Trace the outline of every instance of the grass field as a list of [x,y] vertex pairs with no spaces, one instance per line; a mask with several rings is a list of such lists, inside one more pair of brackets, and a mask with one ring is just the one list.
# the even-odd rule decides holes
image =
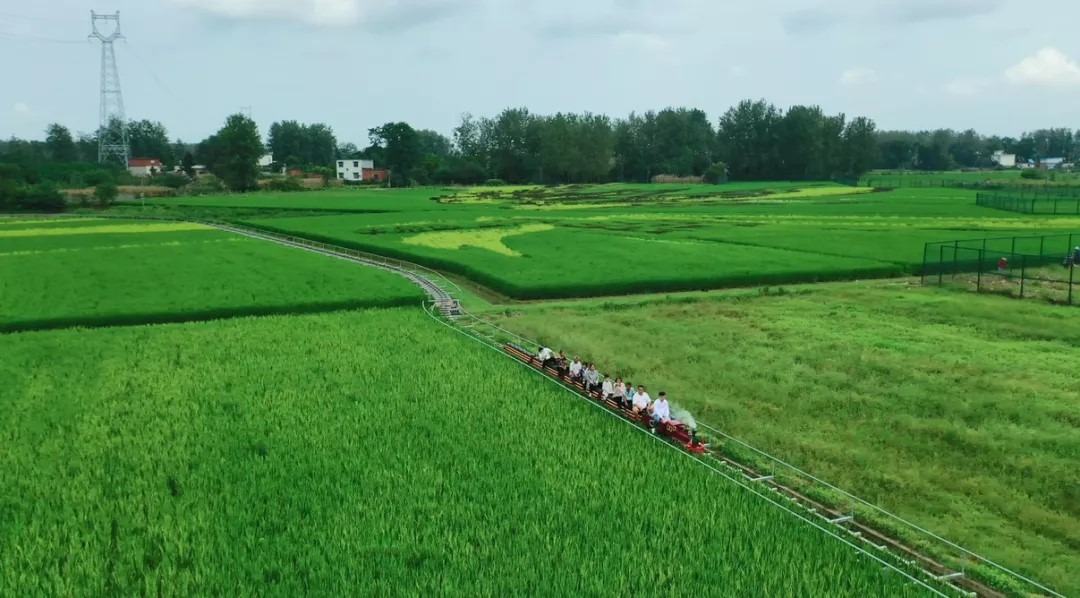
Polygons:
[[980,553],[1019,569],[1067,593],[1080,591],[1080,477],[1075,464],[1080,451],[1080,349],[1080,323],[1070,309],[978,295],[937,292],[898,283],[851,283],[824,287],[798,287],[794,294],[759,296],[750,291],[529,305],[491,314],[509,329],[603,364],[603,371],[661,388],[703,420]]
[[310,312],[359,307],[417,305],[422,296],[419,289],[399,277],[381,271],[359,268],[342,268],[325,258],[191,224],[109,221],[25,222],[8,221],[0,224],[0,331],[194,320],[239,315]]
[[26,333],[0,336],[0,375],[6,381],[0,415],[0,595],[174,594],[369,595],[771,595],[888,596],[921,595],[916,587],[838,541],[622,424],[437,324],[415,309],[234,320],[167,326]]

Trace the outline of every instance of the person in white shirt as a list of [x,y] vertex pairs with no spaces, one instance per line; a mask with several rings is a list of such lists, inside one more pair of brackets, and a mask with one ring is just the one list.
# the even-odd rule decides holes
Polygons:
[[661,391],[657,399],[652,405],[653,427],[654,434],[661,423],[665,423],[670,420],[670,406],[666,397],[666,392]]
[[542,364],[546,365],[554,356],[551,350],[546,347],[544,347],[539,351],[538,358]]
[[570,366],[570,374],[571,378],[576,379],[580,378],[582,372],[583,366],[581,362],[576,355],[573,361]]
[[638,414],[649,409],[651,402],[651,398],[646,391],[645,386],[638,386],[637,391],[633,396],[633,413]]
[[610,376],[605,376],[602,386],[602,398],[605,400],[611,399],[615,394],[615,383],[611,380]]

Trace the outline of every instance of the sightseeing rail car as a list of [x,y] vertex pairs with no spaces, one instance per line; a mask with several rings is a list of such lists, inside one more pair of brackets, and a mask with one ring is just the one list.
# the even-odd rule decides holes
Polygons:
[[[646,413],[635,414],[616,401],[604,399],[600,391],[588,392],[583,384],[566,376],[557,369],[543,364],[538,357],[527,350],[512,343],[507,343],[502,348],[507,354],[554,379],[582,395],[601,404],[628,420],[653,430],[653,418]],[[695,431],[684,423],[673,419],[659,424],[653,432],[662,437],[667,439],[694,454],[706,454],[707,447],[696,435]]]

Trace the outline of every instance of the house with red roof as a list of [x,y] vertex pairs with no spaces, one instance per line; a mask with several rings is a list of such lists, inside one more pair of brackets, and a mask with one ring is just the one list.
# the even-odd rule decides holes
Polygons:
[[160,160],[151,158],[131,158],[128,162],[128,167],[129,171],[133,176],[142,177],[151,176],[163,172],[163,165]]

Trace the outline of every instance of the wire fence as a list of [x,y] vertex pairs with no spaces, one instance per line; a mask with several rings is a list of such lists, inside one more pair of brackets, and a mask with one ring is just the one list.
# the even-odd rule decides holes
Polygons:
[[1080,194],[1062,194],[1051,192],[1012,192],[1008,193],[977,193],[976,198],[976,204],[980,206],[1009,211],[1034,214],[1071,215],[1080,214]]
[[877,177],[871,176],[859,179],[859,185],[877,188],[945,188],[980,190],[1001,190],[1050,193],[1058,193],[1064,195],[1080,195],[1080,179],[1071,179],[1067,182],[1043,181],[1032,181],[1016,179],[964,179],[932,178],[921,176],[907,176]]
[[991,292],[1021,298],[1039,298],[1055,303],[1071,305],[1080,304],[1080,273],[1076,272],[1080,262],[1080,233],[1064,233],[1053,235],[1018,237],[1005,237],[934,242],[925,244],[922,283],[963,287],[979,292]]

